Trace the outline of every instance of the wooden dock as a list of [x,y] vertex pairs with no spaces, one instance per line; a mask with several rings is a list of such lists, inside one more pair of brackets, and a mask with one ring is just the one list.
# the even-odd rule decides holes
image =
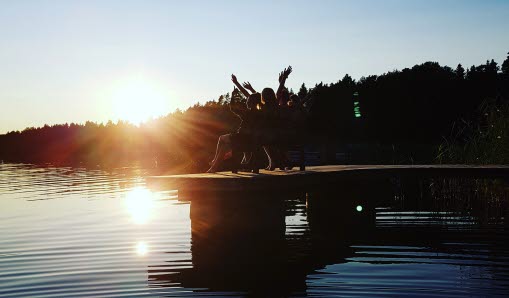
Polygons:
[[147,177],[147,183],[149,187],[154,189],[175,190],[189,192],[211,193],[216,192],[248,192],[293,189],[304,189],[312,187],[322,187],[352,179],[366,179],[394,177],[440,177],[446,176],[455,177],[490,178],[502,178],[507,180],[509,176],[509,165],[485,165],[481,166],[461,165],[330,165],[326,166],[319,166],[307,167],[306,171],[293,170],[289,171],[267,171],[263,170],[258,174],[243,172],[235,174],[227,172],[155,176]]

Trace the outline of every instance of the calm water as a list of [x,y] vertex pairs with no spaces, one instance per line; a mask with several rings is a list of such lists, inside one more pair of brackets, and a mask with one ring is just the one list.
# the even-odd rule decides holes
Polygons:
[[[509,235],[503,223],[496,220],[482,225],[475,216],[457,213],[455,208],[434,210],[441,198],[426,202],[395,191],[392,184],[359,185],[335,194],[317,192],[238,197],[217,199],[204,197],[188,202],[179,201],[175,191],[154,192],[146,187],[143,170],[121,169],[108,172],[66,168],[44,168],[25,165],[0,164],[0,297],[99,297],[190,296],[388,296],[445,296],[505,296],[509,291]],[[386,207],[376,208],[376,221],[370,221],[368,201]],[[361,212],[353,210],[360,204],[366,209]]]

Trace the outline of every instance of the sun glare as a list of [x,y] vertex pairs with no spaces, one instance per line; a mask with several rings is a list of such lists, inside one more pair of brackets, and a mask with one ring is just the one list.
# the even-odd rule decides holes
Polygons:
[[127,210],[131,217],[134,223],[139,224],[144,224],[149,220],[152,215],[153,211],[154,200],[153,195],[148,189],[140,188],[136,188],[127,193],[125,199],[125,203]]
[[139,256],[143,256],[147,254],[148,250],[148,247],[146,243],[142,241],[136,244],[136,252]]
[[163,115],[169,112],[169,99],[164,89],[153,82],[139,78],[122,81],[115,85],[111,93],[111,97],[113,113],[117,119],[124,120],[137,125],[151,118]]

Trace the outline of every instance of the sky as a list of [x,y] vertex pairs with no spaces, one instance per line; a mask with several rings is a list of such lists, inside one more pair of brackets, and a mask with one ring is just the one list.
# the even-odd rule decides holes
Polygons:
[[455,67],[459,62],[465,66],[478,65],[491,58],[501,64],[509,51],[509,1],[430,0],[372,1],[140,1],[93,1],[23,1],[0,0],[0,133],[48,124],[118,121],[122,119],[137,123],[147,118],[167,114],[178,108],[184,109],[196,103],[214,99],[232,90],[231,74],[235,73],[240,81],[250,81],[255,88],[277,87],[277,75],[285,66],[292,65],[294,71],[287,80],[287,86],[297,90],[303,82],[310,87],[320,82],[336,82],[348,73],[355,79],[411,66],[428,60]]

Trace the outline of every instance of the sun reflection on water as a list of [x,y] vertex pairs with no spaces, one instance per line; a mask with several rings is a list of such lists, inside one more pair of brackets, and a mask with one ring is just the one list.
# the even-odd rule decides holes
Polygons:
[[136,248],[136,252],[139,256],[143,256],[147,254],[148,250],[148,245],[143,241],[141,241],[137,243]]
[[139,224],[143,224],[147,222],[151,217],[153,212],[154,202],[154,198],[152,193],[148,189],[142,188],[136,188],[127,193],[125,199],[125,203],[127,210],[131,216],[134,223]]

